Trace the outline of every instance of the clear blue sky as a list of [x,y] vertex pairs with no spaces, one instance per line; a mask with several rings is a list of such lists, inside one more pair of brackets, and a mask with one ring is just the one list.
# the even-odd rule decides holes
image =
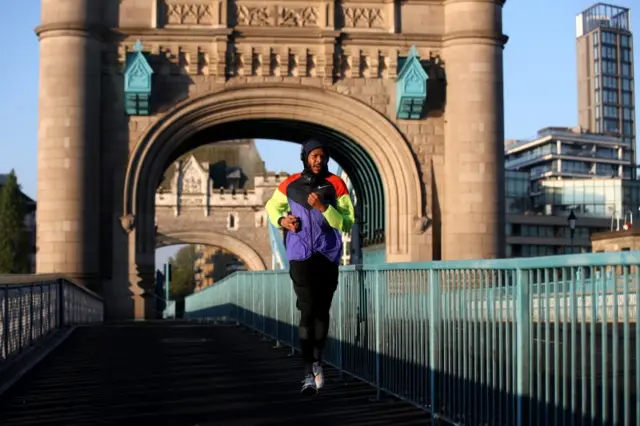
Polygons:
[[[577,121],[577,112],[575,42],[575,15],[595,2],[588,0],[508,0],[504,9],[504,30],[510,39],[505,51],[505,118],[507,138],[531,138],[539,128],[552,125],[573,126]],[[38,56],[38,42],[33,30],[39,23],[40,4],[38,0],[13,1],[3,0],[3,12],[0,16],[0,38],[5,40],[3,55],[6,65],[0,68],[0,125],[0,173],[15,169],[25,192],[32,197],[36,196]],[[268,141],[259,141],[259,149],[269,169],[293,172],[299,168],[298,151],[295,145]],[[640,64],[640,21],[631,23],[636,32],[634,56]],[[612,3],[625,7],[638,6],[632,18],[640,13],[639,0],[621,0]],[[638,90],[636,96],[636,124],[638,115]]]

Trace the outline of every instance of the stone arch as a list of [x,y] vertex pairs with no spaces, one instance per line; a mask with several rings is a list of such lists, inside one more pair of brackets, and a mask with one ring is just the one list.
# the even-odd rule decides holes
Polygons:
[[178,244],[202,244],[217,247],[235,255],[244,263],[248,270],[255,271],[267,270],[267,268],[264,261],[258,253],[250,246],[241,240],[232,236],[213,231],[197,232],[182,231],[156,235],[156,248]]
[[325,89],[282,83],[258,83],[233,86],[192,99],[177,105],[153,124],[142,137],[131,154],[125,177],[123,223],[128,224],[130,230],[135,222],[138,250],[147,250],[138,246],[146,240],[140,237],[152,233],[155,187],[166,166],[189,138],[198,132],[216,125],[257,119],[274,120],[294,120],[316,124],[339,133],[354,141],[365,150],[375,164],[383,181],[386,242],[387,258],[391,261],[408,261],[417,260],[417,253],[411,253],[416,246],[410,242],[410,234],[415,232],[417,225],[424,223],[422,211],[424,207],[420,176],[411,150],[403,135],[389,119],[368,105],[354,98]]

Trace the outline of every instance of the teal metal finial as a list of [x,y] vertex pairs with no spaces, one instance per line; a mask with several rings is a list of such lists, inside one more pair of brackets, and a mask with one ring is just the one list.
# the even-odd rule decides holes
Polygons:
[[134,45],[133,47],[133,51],[136,52],[142,52],[143,50],[143,46],[141,42],[142,41],[138,39]]
[[412,45],[409,52],[409,58],[419,58],[419,54],[417,49],[415,45]]

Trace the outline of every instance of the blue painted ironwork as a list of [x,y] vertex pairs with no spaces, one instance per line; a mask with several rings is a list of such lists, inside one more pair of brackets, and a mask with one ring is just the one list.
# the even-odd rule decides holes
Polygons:
[[[353,264],[363,264],[362,223],[362,216],[361,201],[357,196],[351,177],[347,174],[348,179],[347,188],[354,203],[355,220],[350,233],[350,263]],[[341,176],[344,172],[343,168],[340,165],[336,171],[337,176]]]
[[316,137],[323,138],[330,145],[332,158],[343,167],[351,180],[355,191],[359,198],[362,225],[361,232],[363,236],[363,246],[384,242],[385,220],[385,190],[378,168],[369,154],[353,140],[339,133],[325,127],[306,122],[294,120],[270,119],[244,120],[242,127],[235,123],[226,123],[207,129],[207,140],[214,142],[238,138],[256,138],[280,140],[290,140],[292,136],[298,138],[292,142],[302,142],[310,137]]
[[147,115],[150,113],[149,100],[152,90],[152,76],[154,72],[152,68],[149,64],[143,52],[143,47],[139,39],[135,44],[132,52],[127,53],[126,58],[126,66],[124,75],[125,108],[128,115]]
[[64,279],[22,275],[0,275],[0,371],[5,363],[25,353],[26,349],[38,342],[48,339],[56,329],[74,325],[103,323],[104,317],[104,302],[99,296],[87,289]]
[[376,245],[364,248],[362,257],[363,259],[362,263],[366,265],[385,264],[386,260],[386,246],[383,244],[379,245]]
[[418,119],[422,117],[424,107],[426,102],[427,94],[427,83],[429,77],[422,64],[416,47],[412,46],[406,60],[402,61],[402,66],[396,79],[396,114],[398,119]]
[[286,255],[286,250],[284,245],[283,236],[280,230],[278,229],[269,221],[268,224],[270,244],[272,249],[273,265],[272,265],[274,270],[281,270],[289,268],[289,262]]
[[[451,424],[466,425],[489,424],[515,426],[546,424],[572,425],[589,424],[637,425],[640,411],[640,329],[636,326],[640,293],[640,251],[513,259],[387,264],[343,267],[331,312],[331,325],[326,360],[341,371],[369,382],[381,392],[393,394],[418,406]],[[185,316],[191,319],[226,317],[237,321],[292,347],[297,347],[298,313],[294,305],[295,297],[288,273],[283,271],[237,273],[186,299]]]

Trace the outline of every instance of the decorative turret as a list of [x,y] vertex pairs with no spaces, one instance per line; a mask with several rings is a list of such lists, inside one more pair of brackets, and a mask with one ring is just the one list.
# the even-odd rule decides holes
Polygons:
[[427,83],[429,77],[422,64],[416,47],[412,46],[408,56],[402,65],[400,70],[396,79],[396,114],[398,119],[417,119],[421,118],[427,97]]
[[148,115],[150,112],[150,106],[149,102],[152,89],[152,76],[154,72],[143,53],[143,47],[139,39],[134,46],[134,51],[126,54],[126,66],[124,74],[125,107],[127,115]]

